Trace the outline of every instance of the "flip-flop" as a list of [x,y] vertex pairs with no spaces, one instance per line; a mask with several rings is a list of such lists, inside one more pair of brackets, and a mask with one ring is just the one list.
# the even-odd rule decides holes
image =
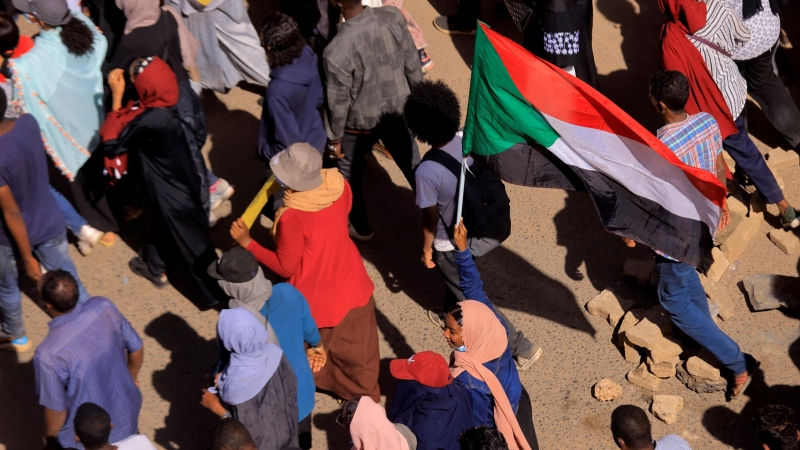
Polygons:
[[[747,375],[740,375],[734,377],[734,387],[741,384],[741,387],[737,393],[733,394],[731,390],[728,401],[730,401],[735,398],[743,394],[752,381],[752,376],[755,371],[760,367],[760,361],[755,361],[753,365],[748,368]],[[742,383],[737,382],[744,378],[744,382]]]

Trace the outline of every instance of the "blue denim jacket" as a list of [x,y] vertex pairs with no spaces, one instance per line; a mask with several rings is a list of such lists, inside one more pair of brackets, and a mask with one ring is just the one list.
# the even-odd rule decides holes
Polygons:
[[[477,425],[495,426],[494,419],[494,400],[487,384],[464,371],[454,381],[468,388],[472,398],[473,415]],[[522,387],[516,367],[513,360],[511,351],[509,346],[501,357],[483,364],[488,369],[492,371],[501,383],[515,413],[517,412],[522,391]],[[455,258],[460,278],[460,285],[467,299],[479,301],[495,311],[495,307],[488,298],[483,290],[483,285],[469,249],[462,252],[456,251]],[[498,317],[499,321],[508,329],[503,319]]]

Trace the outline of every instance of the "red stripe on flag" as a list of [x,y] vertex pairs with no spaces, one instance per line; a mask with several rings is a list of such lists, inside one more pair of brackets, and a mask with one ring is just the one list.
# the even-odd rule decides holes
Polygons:
[[726,189],[713,174],[705,170],[684,164],[666,145],[611,101],[581,80],[530,53],[518,44],[493,31],[484,23],[479,24],[502,61],[511,78],[524,98],[542,113],[574,125],[603,131],[639,142],[652,149],[668,162],[682,170],[695,188],[716,205],[722,206],[726,193]]

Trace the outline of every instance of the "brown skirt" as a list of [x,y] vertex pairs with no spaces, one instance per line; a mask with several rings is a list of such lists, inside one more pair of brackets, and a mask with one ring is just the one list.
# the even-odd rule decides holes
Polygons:
[[380,403],[380,391],[378,382],[380,367],[380,357],[374,300],[372,296],[365,306],[350,310],[341,322],[336,327],[319,329],[321,338],[327,353],[327,363],[314,377],[317,389],[329,392],[344,400],[348,400],[356,396],[363,395],[371,397],[376,403]]

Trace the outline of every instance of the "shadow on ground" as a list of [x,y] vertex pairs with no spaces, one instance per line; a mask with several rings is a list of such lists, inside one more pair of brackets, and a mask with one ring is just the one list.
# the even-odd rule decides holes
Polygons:
[[205,340],[182,318],[169,312],[153,320],[145,329],[145,333],[156,340],[159,344],[171,353],[169,362],[160,370],[153,373],[152,378],[153,387],[163,400],[170,404],[169,414],[165,417],[165,427],[155,430],[154,439],[157,444],[167,449],[198,449],[205,448],[209,431],[218,418],[199,404],[203,388],[210,386],[210,378],[219,355],[216,340]]
[[20,362],[16,353],[3,351],[0,354],[0,405],[3,405],[5,412],[0,423],[0,444],[11,450],[16,449],[32,449],[41,447],[41,438],[44,428],[43,409],[39,404],[35,389],[35,380],[33,362]]
[[[760,369],[754,373],[752,381],[744,395],[748,397],[747,403],[739,415],[725,406],[715,406],[707,410],[703,417],[703,424],[710,434],[729,447],[738,449],[749,448],[761,448],[754,430],[752,421],[758,409],[764,406],[772,404],[783,404],[791,406],[795,411],[800,411],[800,386],[779,385],[767,386],[765,382],[763,370]],[[800,338],[789,347],[789,356],[797,368],[800,369]],[[800,320],[800,313],[786,313],[787,316]]]
[[[512,20],[508,16],[502,17],[495,10],[495,5],[501,3],[503,0],[493,0],[491,1],[481,1],[481,12],[479,20],[485,22],[495,31],[519,43],[522,41],[522,34],[515,26]],[[450,35],[454,46],[465,63],[471,68],[473,62],[475,37],[462,35]],[[451,15],[456,13],[457,9],[457,0],[429,0],[429,2],[436,10],[441,15]],[[439,32],[434,28],[435,32]]]
[[[441,305],[445,290],[444,284],[436,270],[425,269],[420,261],[421,250],[420,213],[410,188],[393,183],[388,174],[375,160],[373,154],[367,156],[366,168],[364,174],[364,187],[369,217],[377,236],[370,242],[358,244],[363,258],[372,263],[380,273],[390,292],[403,292],[425,309]],[[574,294],[563,284],[549,277],[511,250],[500,246],[477,261],[488,296],[497,306],[529,313],[579,331],[594,335],[594,331],[577,304]],[[587,238],[588,242],[605,239],[603,235],[591,233]],[[609,277],[612,270],[618,275],[618,269],[606,261],[609,272],[602,277]],[[614,238],[600,228],[600,233]],[[593,269],[592,275],[600,272]]]

